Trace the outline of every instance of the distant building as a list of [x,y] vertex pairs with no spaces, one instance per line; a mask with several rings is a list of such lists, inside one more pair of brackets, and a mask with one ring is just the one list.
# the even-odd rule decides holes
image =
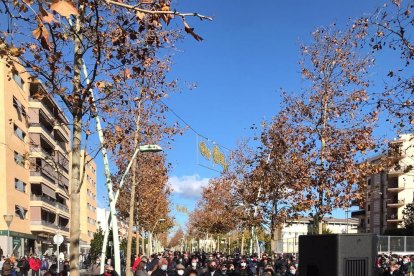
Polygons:
[[[96,165],[93,159],[86,153],[86,156],[84,150],[82,150],[81,155],[81,168],[85,167],[85,169],[85,171],[81,171],[81,175],[85,174],[83,177],[83,182],[80,193],[80,231],[81,229],[80,238],[80,245],[81,253],[88,253],[90,248],[90,243],[93,237],[94,233],[96,233],[98,224],[97,217],[96,187]],[[85,160],[85,166],[84,165],[83,160]]]
[[[286,223],[280,228],[275,231],[274,236],[276,239],[272,245],[272,249],[274,252],[291,253],[298,253],[298,241],[300,235],[307,235],[312,233],[313,223],[313,218],[300,218],[293,220],[291,220]],[[357,233],[358,221],[357,219],[340,219],[328,217],[323,219],[322,224],[323,229],[328,232],[334,234]]]
[[393,163],[388,170],[372,175],[367,178],[367,188],[366,201],[360,204],[360,210],[352,212],[352,217],[359,219],[359,231],[369,233],[382,234],[388,229],[393,229],[402,227],[403,217],[402,212],[406,205],[413,202],[414,196],[414,158],[414,135],[410,134],[399,135],[399,138],[389,143],[387,153],[370,159],[369,162],[376,162],[382,158],[386,158],[389,162]]
[[105,232],[108,227],[108,218],[110,214],[110,211],[104,208],[99,208],[99,206],[96,210],[97,218],[97,226],[101,228]]

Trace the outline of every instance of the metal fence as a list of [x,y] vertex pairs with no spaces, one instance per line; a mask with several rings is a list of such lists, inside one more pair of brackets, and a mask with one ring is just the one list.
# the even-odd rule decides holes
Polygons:
[[[410,254],[414,254],[414,236],[378,236],[378,253],[389,253],[391,252],[397,254],[403,254],[405,253]],[[280,252],[292,254],[295,254],[299,252],[299,238],[298,236],[294,238],[288,238],[276,241],[275,246],[276,252]]]
[[410,253],[414,252],[414,236],[378,236],[378,252],[382,253],[383,252],[387,252],[400,253],[398,252]]

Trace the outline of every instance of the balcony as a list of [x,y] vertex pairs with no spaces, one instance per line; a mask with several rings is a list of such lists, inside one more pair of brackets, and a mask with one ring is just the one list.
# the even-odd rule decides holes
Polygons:
[[32,220],[31,223],[31,231],[39,232],[43,232],[43,231],[52,233],[56,233],[56,230],[58,230],[58,226],[54,223],[49,221],[43,220]]
[[356,211],[352,211],[351,214],[351,218],[364,218],[365,216],[365,212],[366,214],[365,210],[358,210]]
[[388,186],[387,191],[390,193],[397,193],[403,191],[405,188],[405,184],[399,185],[397,184],[396,186],[392,185],[394,186]]
[[34,201],[40,201],[48,204],[54,207],[55,207],[56,201],[53,200],[45,196],[40,195],[36,195],[32,194],[31,196],[31,200]]
[[392,208],[399,208],[405,205],[405,200],[395,200],[391,201],[387,203],[387,207]]
[[65,213],[69,213],[69,209],[66,205],[62,203],[56,202],[56,207],[61,210],[67,212]]
[[398,165],[398,164],[393,167],[389,169],[388,174],[389,177],[397,177],[401,175],[405,174],[411,171],[412,171],[413,167],[412,165]]
[[389,215],[391,216],[387,216],[387,222],[390,223],[396,223],[398,224],[403,222],[403,220],[398,218],[398,216],[396,215]]

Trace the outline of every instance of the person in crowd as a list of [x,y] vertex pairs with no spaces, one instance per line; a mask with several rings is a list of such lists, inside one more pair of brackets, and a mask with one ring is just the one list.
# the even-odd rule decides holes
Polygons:
[[104,276],[119,276],[118,274],[111,265],[105,265],[105,270],[103,274],[101,275]]
[[70,265],[68,260],[66,258],[63,263],[63,270],[61,272],[61,276],[65,276],[69,275],[70,269]]
[[140,262],[137,267],[135,271],[134,272],[134,276],[149,276],[148,271],[147,273],[147,268],[148,258],[144,256],[142,256]]
[[19,261],[18,260],[17,266],[19,269],[19,275],[22,276],[28,276],[28,271],[30,270],[30,266],[28,261],[26,257],[27,256],[22,256]]
[[293,276],[298,275],[297,272],[297,270],[295,264],[291,262],[289,266],[288,265],[288,270],[286,271],[285,276]]
[[204,272],[202,276],[219,276],[216,274],[217,268],[217,262],[213,259],[212,259],[208,262],[207,267],[208,271]]
[[389,275],[396,276],[404,276],[404,274],[399,270],[400,266],[397,261],[394,260],[390,262],[388,267],[383,276],[391,276]]
[[158,264],[157,269],[151,273],[151,276],[167,276],[168,262],[168,260],[164,258],[160,258]]
[[6,276],[12,275],[13,273],[13,264],[11,263],[9,258],[6,258],[4,262],[1,269],[1,275]]
[[43,274],[47,271],[49,270],[49,262],[47,257],[41,257],[41,263],[40,270],[42,273]]
[[95,262],[95,263],[92,264],[89,270],[90,275],[94,276],[96,275],[100,275],[100,258],[97,258]]
[[194,269],[192,269],[188,271],[186,275],[187,276],[200,276],[202,275],[198,274],[198,271]]
[[251,272],[252,271],[247,268],[247,264],[246,259],[242,259],[240,262],[240,267],[238,271],[239,276],[252,276]]
[[37,276],[41,275],[39,273],[42,262],[41,261],[38,257],[39,256],[35,255],[29,259],[29,264],[30,268],[32,271],[32,276]]
[[134,271],[135,272],[137,268],[140,263],[142,258],[142,254],[138,254],[138,255],[133,262],[132,271]]
[[179,263],[181,264],[177,264],[175,267],[175,275],[179,276],[183,276],[185,272],[185,268],[183,264]]

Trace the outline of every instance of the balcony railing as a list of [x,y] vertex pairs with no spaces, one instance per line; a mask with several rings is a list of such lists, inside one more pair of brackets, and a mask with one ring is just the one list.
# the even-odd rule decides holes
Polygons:
[[53,200],[45,196],[37,195],[33,195],[32,193],[31,198],[31,200],[36,201],[41,201],[49,204],[53,206],[55,205],[56,201]]
[[60,208],[58,209],[62,210],[66,212],[69,212],[69,208],[65,205],[61,203],[57,202],[56,203],[57,208]]
[[58,229],[58,226],[52,222],[43,220],[32,220],[31,223],[33,225],[40,225],[56,229]]
[[405,200],[398,200],[396,201],[391,201],[387,203],[388,206],[393,207],[400,207],[404,205],[405,205]]
[[411,165],[397,165],[395,166],[390,168],[388,172],[388,174],[393,175],[399,175],[404,174],[411,171],[413,168],[413,166]]
[[65,226],[59,226],[59,230],[66,232],[69,232],[69,228]]

